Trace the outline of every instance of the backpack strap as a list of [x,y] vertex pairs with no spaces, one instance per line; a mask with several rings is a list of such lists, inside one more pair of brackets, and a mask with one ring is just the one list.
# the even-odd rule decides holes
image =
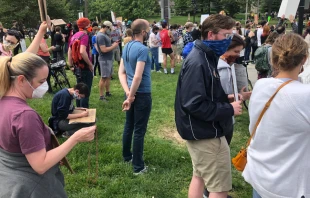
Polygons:
[[87,34],[84,33],[77,39],[80,40]]

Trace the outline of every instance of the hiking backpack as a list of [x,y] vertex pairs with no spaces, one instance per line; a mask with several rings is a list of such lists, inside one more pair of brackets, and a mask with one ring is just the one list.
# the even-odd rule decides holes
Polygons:
[[269,64],[268,51],[268,49],[272,46],[268,45],[264,45],[260,47],[255,51],[254,57],[255,63],[255,69],[260,73],[266,73],[270,71],[271,69],[271,65]]
[[81,46],[80,42],[82,37],[86,35],[85,33],[83,34],[79,37],[80,38],[73,40],[75,41],[72,41],[71,49],[72,59],[74,67],[78,67],[79,68],[84,69],[85,65],[85,61],[84,61],[80,52],[80,44]]

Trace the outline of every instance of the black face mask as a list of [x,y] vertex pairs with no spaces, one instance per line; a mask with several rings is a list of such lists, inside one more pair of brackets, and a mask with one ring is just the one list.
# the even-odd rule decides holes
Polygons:
[[147,41],[149,38],[149,32],[147,32],[145,36],[143,38],[144,41]]

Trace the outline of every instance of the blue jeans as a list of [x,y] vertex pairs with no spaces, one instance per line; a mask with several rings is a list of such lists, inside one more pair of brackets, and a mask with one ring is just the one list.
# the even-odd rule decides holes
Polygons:
[[159,71],[160,69],[160,65],[158,61],[158,49],[160,48],[156,47],[153,47],[155,48],[150,48],[151,54],[151,61],[152,59],[151,69],[154,70],[154,63],[155,65],[156,71]]
[[[135,99],[130,108],[126,113],[126,120],[123,135],[123,152],[122,150],[124,161],[130,161],[132,158],[132,161],[134,172],[138,172],[144,169],[143,151],[144,149],[144,138],[147,128],[147,126],[151,110],[152,104],[152,99],[150,93],[136,93]],[[131,145],[133,141],[132,152],[131,151]],[[133,136],[133,140],[132,139]]]
[[247,46],[246,45],[245,52],[245,61],[250,60],[251,46],[251,45]]
[[253,187],[253,197],[251,198],[262,198]]
[[[93,73],[89,70],[82,70],[81,73],[81,78],[77,78],[77,83],[84,83],[88,86],[89,90],[89,93],[91,93],[91,89],[93,80]],[[85,98],[79,99],[81,100],[76,100],[76,106],[78,107],[89,108],[89,97]],[[90,94],[89,95],[90,97]]]

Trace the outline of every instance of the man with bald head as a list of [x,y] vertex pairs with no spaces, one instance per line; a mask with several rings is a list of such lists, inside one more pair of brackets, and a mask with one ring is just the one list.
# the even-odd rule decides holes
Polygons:
[[[149,23],[143,19],[137,19],[132,23],[131,28],[133,32],[133,40],[128,43],[123,50],[119,71],[119,78],[122,86],[126,94],[126,99],[123,104],[123,111],[126,111],[126,120],[123,135],[123,157],[125,162],[132,162],[133,165],[134,175],[138,175],[147,172],[147,167],[144,163],[143,157],[144,139],[151,110],[152,103],[151,92],[151,60],[148,54],[148,48],[142,44],[147,40],[147,36],[149,31]],[[132,153],[131,148],[132,136],[134,136],[133,141]]]

